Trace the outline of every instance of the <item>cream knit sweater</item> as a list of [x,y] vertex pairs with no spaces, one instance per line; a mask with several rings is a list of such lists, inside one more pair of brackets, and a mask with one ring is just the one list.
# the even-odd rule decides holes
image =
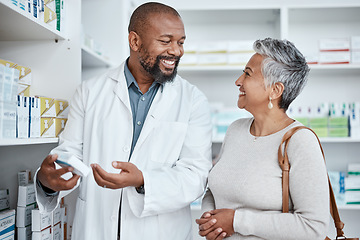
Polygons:
[[228,130],[221,150],[219,159],[209,174],[208,183],[209,188],[203,200],[202,211],[214,209],[228,208],[236,210],[233,223],[235,234],[226,239],[256,239],[283,240],[299,239],[324,240],[329,222],[329,193],[326,167],[317,141],[313,133],[307,130],[301,130],[293,135],[288,146],[288,155],[291,166],[290,173],[290,213],[282,213],[282,190],[281,181],[282,171],[278,162],[277,151],[282,138],[286,131],[301,124],[297,121],[286,128],[268,136],[260,137],[255,141],[249,131],[253,118],[240,119],[231,124]]

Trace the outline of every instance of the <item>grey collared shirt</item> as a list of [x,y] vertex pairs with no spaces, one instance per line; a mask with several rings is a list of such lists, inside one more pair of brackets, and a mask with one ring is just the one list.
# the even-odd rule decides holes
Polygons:
[[154,82],[146,93],[142,93],[135,79],[131,73],[127,65],[129,60],[127,60],[124,67],[124,72],[127,84],[130,102],[133,118],[133,137],[130,154],[131,155],[138,139],[150,107],[157,92],[160,87],[164,87],[160,83]]

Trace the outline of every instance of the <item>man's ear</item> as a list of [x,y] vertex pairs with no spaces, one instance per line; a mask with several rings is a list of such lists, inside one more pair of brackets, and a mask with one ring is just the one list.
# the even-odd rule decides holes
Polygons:
[[282,94],[284,90],[284,84],[281,82],[276,82],[272,87],[272,91],[270,95],[271,98],[274,99],[281,98]]
[[136,52],[137,51],[138,51],[141,45],[141,41],[140,37],[136,32],[132,31],[131,31],[128,36],[129,45],[131,50]]

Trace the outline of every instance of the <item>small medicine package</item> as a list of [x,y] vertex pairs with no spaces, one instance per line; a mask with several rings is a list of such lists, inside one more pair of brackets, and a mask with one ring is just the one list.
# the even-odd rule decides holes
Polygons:
[[80,177],[85,177],[89,174],[90,170],[90,167],[89,167],[83,163],[83,162],[73,155],[66,153],[60,153],[62,154],[58,154],[58,157],[56,161],[54,161],[62,167],[72,167],[74,168],[73,173],[82,176]]

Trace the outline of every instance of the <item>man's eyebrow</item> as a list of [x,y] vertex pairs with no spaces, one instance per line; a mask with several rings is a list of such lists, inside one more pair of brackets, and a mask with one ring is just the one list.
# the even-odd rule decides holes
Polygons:
[[[174,36],[170,34],[164,34],[159,37],[166,37],[171,38]],[[182,36],[184,37],[181,37],[181,39],[186,39],[186,36]]]
[[249,67],[244,68],[247,69],[251,71],[252,72],[254,71]]

